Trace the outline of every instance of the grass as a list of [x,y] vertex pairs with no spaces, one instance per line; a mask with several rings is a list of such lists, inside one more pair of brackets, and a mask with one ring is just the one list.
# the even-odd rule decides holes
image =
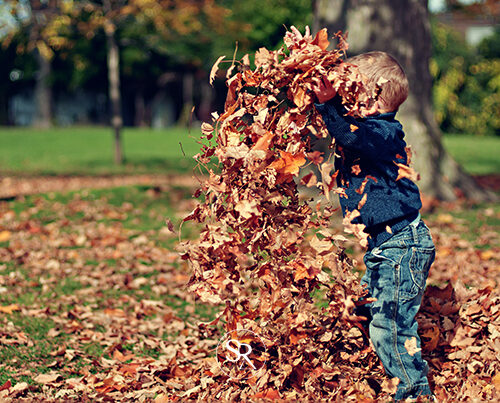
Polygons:
[[465,169],[468,173],[476,175],[483,175],[495,173],[500,173],[500,159],[498,156],[498,151],[500,148],[500,137],[486,137],[476,136],[454,135],[443,136],[443,142],[445,147],[448,151]]
[[194,166],[192,156],[199,152],[200,146],[197,142],[201,132],[196,129],[173,128],[160,130],[133,128],[124,128],[122,138],[125,164],[117,167],[113,162],[113,138],[111,129],[103,127],[85,127],[57,128],[45,130],[36,130],[28,128],[9,128],[1,127],[0,132],[0,171],[7,173],[51,174],[108,174],[131,173],[153,173],[169,171],[181,172]]
[[[197,142],[201,132],[197,127],[190,130],[182,128],[156,129],[125,128],[123,132],[123,150],[126,164],[117,167],[113,162],[113,138],[111,129],[104,127],[83,127],[57,128],[46,130],[37,130],[29,128],[8,128],[2,127],[0,131],[0,172],[15,174],[111,174],[185,172],[195,165],[192,156],[199,152],[200,146]],[[497,155],[497,151],[500,147],[500,137],[487,137],[456,135],[448,135],[443,138],[444,145],[454,158],[471,174],[490,174],[500,172],[500,160]]]
[[[212,320],[216,312],[213,307],[197,304],[188,312],[188,302],[177,295],[160,294],[153,288],[158,284],[169,284],[161,281],[176,273],[183,274],[179,261],[155,261],[156,257],[173,250],[177,235],[166,238],[161,231],[167,216],[177,229],[184,212],[179,210],[179,202],[191,198],[191,188],[172,187],[166,192],[153,192],[150,186],[131,186],[104,189],[35,195],[0,203],[0,217],[5,210],[14,213],[16,222],[28,222],[45,226],[50,223],[60,229],[57,238],[62,239],[89,227],[89,233],[99,233],[96,242],[118,233],[119,237],[115,241],[96,247],[89,244],[76,247],[69,245],[47,246],[37,240],[37,257],[55,259],[66,251],[73,251],[77,254],[90,255],[82,268],[73,267],[72,261],[58,259],[67,269],[48,269],[45,265],[0,258],[0,283],[5,288],[0,294],[0,307],[15,306],[20,307],[11,313],[0,312],[0,328],[8,343],[0,343],[0,387],[10,379],[13,384],[24,381],[39,388],[33,379],[38,375],[56,370],[63,378],[78,376],[94,369],[92,361],[110,357],[109,342],[99,336],[97,340],[78,338],[79,331],[75,332],[68,327],[72,321],[81,322],[88,331],[110,336],[109,324],[96,322],[92,317],[82,320],[72,313],[78,306],[99,313],[108,308],[121,309],[132,315],[139,310],[141,300],[160,301],[173,310],[175,316],[185,321]],[[146,356],[155,359],[160,355],[160,349],[124,342],[122,348],[130,350],[137,356]],[[112,254],[118,243],[127,243],[126,252],[134,248],[143,251],[136,257],[106,258],[103,254],[107,251]],[[129,275],[131,280],[139,277],[148,283],[129,289],[119,282]],[[74,359],[66,363],[64,357],[56,354],[63,347],[78,350]],[[92,286],[88,281],[95,271],[106,271],[107,275]],[[35,232],[18,241],[28,243],[46,236]],[[139,319],[146,324],[158,314],[145,311]],[[134,245],[133,238],[147,234],[147,244]],[[175,340],[177,331],[163,333],[163,340]],[[108,218],[105,213],[112,209],[121,213],[117,217]],[[81,214],[71,214],[74,203],[83,209]],[[119,232],[108,235],[107,228],[118,228]],[[146,330],[144,335],[155,334],[156,330]],[[48,338],[48,332],[52,329],[56,336]],[[187,223],[183,228],[182,237],[186,236]],[[4,247],[8,248],[11,241],[6,241]],[[18,247],[28,251],[28,245]],[[33,273],[33,264],[39,273]],[[21,311],[28,308],[35,311]]]

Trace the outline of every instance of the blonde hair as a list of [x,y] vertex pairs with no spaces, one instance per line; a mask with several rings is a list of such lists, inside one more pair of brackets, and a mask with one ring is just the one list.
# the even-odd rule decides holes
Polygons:
[[358,67],[359,72],[367,79],[369,85],[379,85],[381,90],[378,98],[379,104],[381,109],[387,111],[396,111],[408,96],[409,90],[409,82],[403,69],[396,59],[387,53],[379,51],[373,51],[349,58],[345,61]]

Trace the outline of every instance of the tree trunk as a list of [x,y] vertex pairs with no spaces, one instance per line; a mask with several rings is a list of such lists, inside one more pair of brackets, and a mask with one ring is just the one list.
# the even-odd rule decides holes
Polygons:
[[135,92],[135,106],[134,125],[137,127],[145,127],[147,126],[146,115],[146,106],[143,91],[140,89]]
[[123,161],[121,138],[121,130],[123,125],[121,109],[120,75],[119,66],[119,51],[114,32],[106,31],[107,43],[107,57],[108,69],[109,91],[109,95],[111,106],[111,110],[112,116],[111,121],[114,132],[115,158],[115,163],[120,165]]
[[183,105],[180,116],[178,122],[178,126],[189,126],[191,122],[192,118],[192,112],[194,104],[194,76],[192,72],[185,72],[183,76],[183,84],[182,88],[183,94]]
[[51,72],[51,61],[47,59],[36,49],[35,52],[36,58],[38,65],[38,71],[36,75],[36,79],[34,91],[35,105],[35,115],[33,125],[38,128],[47,128],[51,127],[52,121],[52,90],[48,80]]
[[205,122],[209,122],[211,119],[211,114],[213,109],[212,107],[214,91],[213,90],[209,83],[208,76],[202,75],[204,76],[199,77],[200,93],[201,97],[200,98],[200,102],[198,112],[198,117],[201,121]]
[[429,69],[429,60],[431,56],[431,39],[429,15],[426,0],[316,0],[314,6],[314,28],[319,29],[326,27],[331,35],[338,31],[348,32],[349,56],[373,50],[384,51],[393,55],[403,66],[410,82],[410,95],[399,111],[397,116],[405,130],[407,143],[412,146],[414,168],[422,175],[418,187],[428,196],[443,200],[453,200],[460,196],[481,200],[491,199],[492,195],[480,187],[470,176],[466,174],[444,149],[441,140],[441,133],[434,118],[432,107],[432,79]]

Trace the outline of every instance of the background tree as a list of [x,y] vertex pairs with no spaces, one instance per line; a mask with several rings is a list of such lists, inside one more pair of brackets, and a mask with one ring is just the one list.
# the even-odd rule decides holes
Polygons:
[[38,70],[34,76],[35,80],[34,93],[36,109],[34,124],[37,127],[46,128],[51,126],[52,120],[52,89],[50,79],[52,67],[51,63],[54,56],[54,52],[68,45],[62,29],[67,21],[63,15],[63,11],[68,4],[61,0],[33,0],[29,1],[17,0],[6,0],[1,11],[10,13],[13,21],[13,27],[7,33],[1,44],[5,50],[16,37],[16,50],[18,54],[32,54],[38,64]]
[[460,168],[445,150],[441,141],[441,133],[435,119],[432,107],[432,79],[429,69],[429,62],[431,55],[431,40],[429,14],[426,0],[407,1],[395,0],[370,0],[358,1],[336,0],[315,0],[314,5],[314,28],[327,27],[331,34],[340,30],[348,32],[349,56],[372,50],[385,51],[395,56],[402,64],[409,78],[410,84],[410,95],[407,101],[403,104],[398,116],[404,126],[408,143],[412,145],[414,152],[413,162],[416,169],[421,175],[420,187],[426,195],[445,200],[454,200],[460,195],[475,199],[483,199],[489,197],[488,193],[478,186],[476,182]]

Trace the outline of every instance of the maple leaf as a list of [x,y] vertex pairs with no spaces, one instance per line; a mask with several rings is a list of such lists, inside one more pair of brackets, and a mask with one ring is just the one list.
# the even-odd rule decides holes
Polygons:
[[294,155],[285,151],[279,150],[280,158],[272,162],[269,166],[270,168],[274,168],[278,173],[285,174],[297,175],[300,167],[304,165],[306,161],[306,159],[303,153],[299,153]]

